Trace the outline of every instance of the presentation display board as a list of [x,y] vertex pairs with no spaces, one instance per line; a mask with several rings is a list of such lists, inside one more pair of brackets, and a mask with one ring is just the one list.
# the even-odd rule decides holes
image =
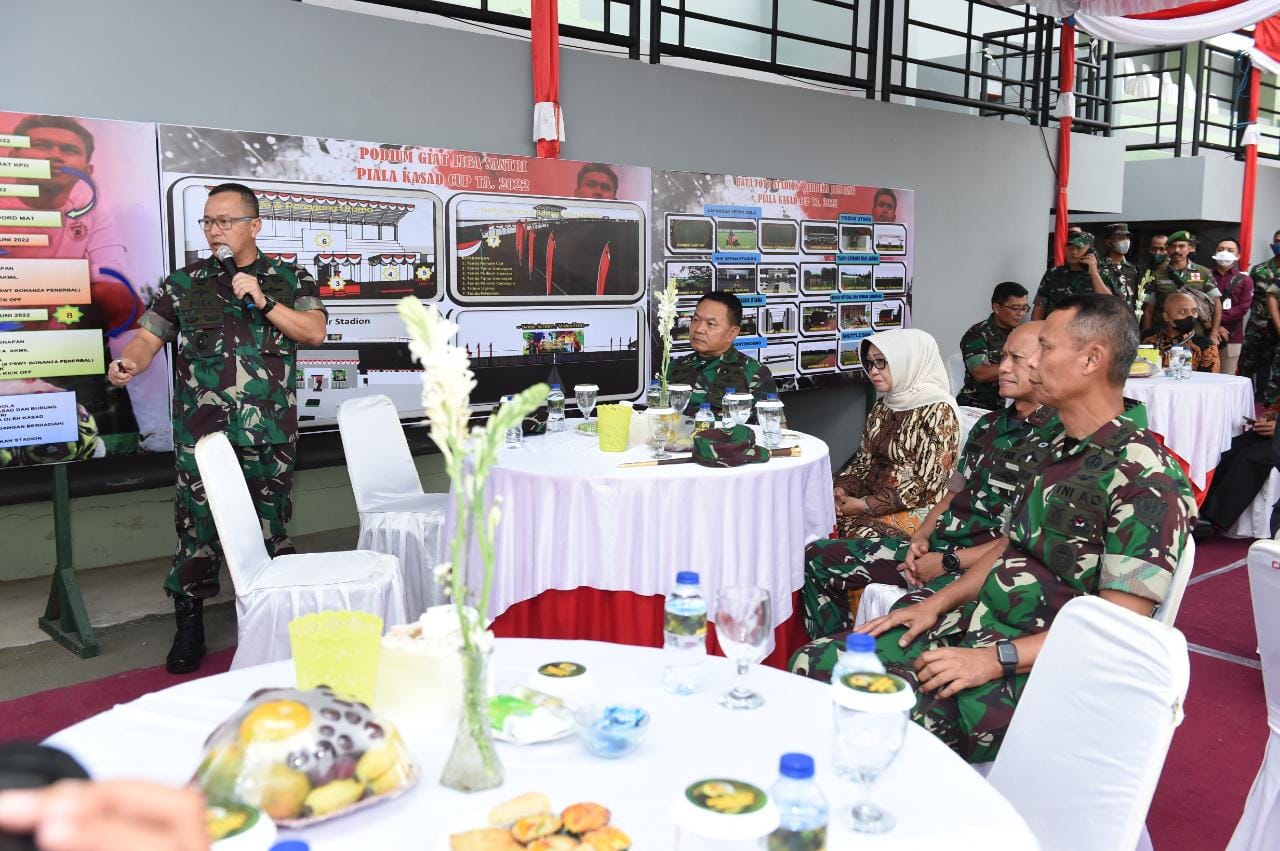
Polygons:
[[713,290],[737,293],[745,307],[738,348],[767,364],[784,390],[827,375],[860,374],[859,340],[877,331],[909,325],[914,244],[912,190],[687,172],[272,133],[0,113],[0,468],[171,449],[171,370],[167,350],[126,388],[111,387],[103,374],[138,329],[137,321],[167,272],[209,258],[209,244],[197,221],[213,186],[231,180],[251,187],[260,205],[259,249],[310,271],[330,314],[325,344],[299,348],[297,395],[302,430],[332,428],[340,402],[361,395],[388,394],[406,419],[422,416],[420,380],[395,303],[409,294],[437,304],[457,325],[478,382],[471,399],[478,412],[535,382],[596,383],[602,401],[640,398],[654,367],[652,291],[673,281],[681,297],[674,355],[688,352],[688,327],[698,296]]
[[403,416],[421,416],[420,383],[394,303],[407,294],[435,302],[460,328],[459,341],[470,353],[478,384],[471,400],[482,409],[538,381],[599,384],[601,399],[635,398],[642,390],[647,361],[646,241],[649,228],[650,174],[649,169],[420,147],[180,126],[159,126],[164,204],[170,260],[175,267],[209,257],[209,246],[196,221],[212,186],[229,179],[247,185],[258,195],[262,221],[260,250],[306,268],[316,279],[330,315],[326,344],[299,352],[298,419],[303,428],[331,424],[343,399],[380,392],[392,397]]
[[717,174],[657,171],[653,173],[652,279],[656,289],[673,280],[680,298],[673,357],[688,353],[688,328],[698,296],[713,290],[736,293],[744,305],[741,333],[734,346],[767,365],[782,388],[794,388],[802,377],[861,372],[860,340],[876,331],[909,326],[914,242],[914,194],[911,190]]
[[123,389],[110,386],[105,378],[106,367],[137,331],[137,321],[165,272],[161,248],[155,125],[150,124],[0,112],[0,468],[102,457],[106,455],[172,449],[169,372],[164,357],[154,374]]

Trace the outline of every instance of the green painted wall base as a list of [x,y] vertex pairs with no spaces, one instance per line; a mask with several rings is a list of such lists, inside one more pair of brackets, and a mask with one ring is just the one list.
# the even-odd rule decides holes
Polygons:
[[[168,487],[128,493],[72,499],[71,505],[72,548],[77,571],[170,556],[176,543],[173,522],[173,488]],[[0,581],[53,575],[57,563],[52,501],[0,507],[0,541],[4,541],[4,555],[0,557]],[[357,526],[359,522],[345,466],[301,470],[295,477],[293,520],[289,528],[293,535]],[[439,454],[434,454],[415,458],[425,491],[443,492],[449,488]]]

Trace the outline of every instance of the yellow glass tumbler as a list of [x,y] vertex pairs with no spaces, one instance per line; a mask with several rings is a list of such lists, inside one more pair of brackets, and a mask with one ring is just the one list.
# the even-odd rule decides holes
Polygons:
[[375,692],[383,626],[382,618],[366,612],[352,611],[327,611],[309,614],[293,620],[288,624],[297,688],[307,690],[326,684],[337,693],[366,704],[372,703]]
[[621,452],[627,450],[632,410],[629,406],[615,404],[597,406],[599,445],[601,450],[609,452]]

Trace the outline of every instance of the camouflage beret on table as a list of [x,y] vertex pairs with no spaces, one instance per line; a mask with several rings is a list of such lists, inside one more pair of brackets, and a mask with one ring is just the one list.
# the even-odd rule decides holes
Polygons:
[[692,457],[695,462],[701,465],[711,467],[735,467],[750,463],[767,462],[771,456],[769,450],[756,444],[754,431],[742,424],[728,429],[709,429],[694,435]]
[[1167,240],[1167,244],[1172,244],[1176,242],[1185,242],[1195,244],[1197,241],[1196,237],[1186,229],[1176,231],[1169,235]]
[[1086,232],[1077,232],[1069,235],[1066,241],[1066,245],[1081,246],[1091,246],[1094,240],[1092,235]]

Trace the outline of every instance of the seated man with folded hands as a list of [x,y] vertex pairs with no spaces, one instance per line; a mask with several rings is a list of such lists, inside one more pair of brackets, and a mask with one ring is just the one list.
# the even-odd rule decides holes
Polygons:
[[[1027,466],[1032,456],[1022,450],[1023,444],[1050,441],[1062,428],[1054,410],[1036,401],[1029,379],[1029,358],[1038,348],[1037,321],[1016,328],[1007,336],[998,368],[998,393],[1013,404],[984,415],[973,427],[943,497],[930,511],[912,536],[818,540],[806,547],[805,583],[801,592],[806,630],[812,639],[832,635],[853,627],[848,592],[876,583],[910,587],[941,579],[948,582],[977,561],[980,554],[999,538],[1003,517],[1019,486],[1035,472]],[[817,642],[795,661],[793,670],[828,680],[838,647],[833,642]]]
[[999,557],[970,568],[960,578],[919,601],[899,607],[859,628],[877,637],[877,651],[889,671],[904,677],[918,690],[912,718],[972,763],[994,760],[1042,643],[1058,611],[1074,597],[1091,593],[1145,616],[1165,599],[1196,509],[1190,488],[1181,468],[1146,429],[1144,406],[1127,409],[1121,392],[1138,344],[1137,326],[1127,306],[1116,297],[1088,294],[1068,297],[1039,328],[1039,347],[1030,364],[1030,379],[1040,400],[1057,408],[1064,430],[1045,447],[1036,474],[1018,498],[1005,529],[1009,545]]

